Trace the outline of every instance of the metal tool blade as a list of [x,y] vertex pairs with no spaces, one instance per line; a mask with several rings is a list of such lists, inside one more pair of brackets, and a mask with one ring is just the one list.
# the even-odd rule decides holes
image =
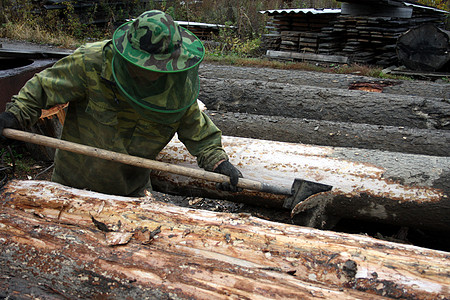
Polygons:
[[302,179],[295,179],[291,189],[291,196],[285,199],[284,204],[283,202],[283,207],[287,209],[292,209],[299,203],[303,201],[312,195],[322,192],[330,191],[332,188],[332,186],[320,183],[310,181]]

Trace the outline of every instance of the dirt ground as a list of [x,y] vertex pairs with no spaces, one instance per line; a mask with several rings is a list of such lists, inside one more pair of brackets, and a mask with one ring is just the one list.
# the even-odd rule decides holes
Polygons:
[[[306,71],[281,70],[262,68],[241,67],[202,63],[200,70],[200,81],[214,80],[225,85],[232,80],[253,80],[256,88],[260,85],[271,86],[275,88],[285,85],[288,94],[291,87],[299,87],[318,91],[319,96],[326,92],[332,94],[349,93],[349,85],[358,82],[379,82],[384,80],[364,77],[357,74],[330,74]],[[275,221],[290,223],[289,211],[276,211],[223,200],[170,195],[154,191],[154,196],[158,200],[192,208],[235,213],[249,213],[258,217]],[[218,123],[223,121],[219,118],[225,118],[227,113],[243,113],[245,118],[267,119],[263,126],[256,129],[244,126],[239,128],[240,136],[260,138],[255,135],[255,130],[260,134],[264,134],[264,139],[279,140],[280,135],[278,131],[279,119],[268,115],[253,114],[248,111],[232,111],[231,104],[238,108],[250,107],[246,101],[252,101],[244,96],[236,102],[230,101],[229,94],[224,94],[215,102],[207,99],[209,90],[202,89],[198,98],[213,107],[213,113]],[[436,242],[440,239],[439,235],[433,237],[433,233],[410,231],[407,239],[405,233],[408,229],[377,224],[357,223],[351,220],[342,222],[335,230],[361,234],[367,234],[379,238],[415,244],[440,249],[449,250],[448,245],[443,245]],[[413,99],[433,99],[425,101],[436,101],[448,105],[450,97],[450,85],[447,80],[441,79],[433,82],[425,80],[403,80],[389,81],[389,85],[384,86],[381,94],[385,97],[417,97]],[[21,165],[17,165],[13,175],[10,169],[4,169],[2,175],[5,180],[13,179],[34,180],[51,180],[52,163],[48,161],[33,160],[28,150],[23,147],[19,142],[12,147],[14,156],[18,157]],[[3,48],[14,48],[36,50],[62,50],[51,47],[9,41],[4,39],[0,39]],[[327,142],[315,143],[314,135],[318,136],[317,124],[312,127],[311,144],[323,144]],[[216,105],[219,101],[231,103],[229,109],[220,110]],[[437,130],[448,139],[448,130],[441,128],[427,128],[423,130]],[[450,109],[446,115],[442,116],[443,124],[448,127],[450,123]],[[272,108],[275,112],[290,110],[281,103],[277,106]],[[2,166],[11,165],[7,152],[2,159]],[[314,121],[299,117],[299,122],[309,123]],[[224,134],[231,130],[223,127]],[[296,95],[301,99],[303,95]]]

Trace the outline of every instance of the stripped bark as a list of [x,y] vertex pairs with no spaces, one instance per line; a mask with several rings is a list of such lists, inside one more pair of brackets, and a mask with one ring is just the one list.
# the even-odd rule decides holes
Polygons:
[[182,208],[154,201],[149,198],[127,198],[101,194],[64,187],[54,183],[30,181],[12,181],[1,191],[0,236],[1,247],[0,258],[0,294],[5,297],[12,296],[26,299],[34,297],[71,298],[170,298],[216,299],[233,298],[252,299],[284,298],[311,299],[324,298],[347,299],[375,299],[380,296],[410,299],[444,299],[450,297],[450,253],[381,241],[364,236],[329,232],[266,221],[246,215],[218,213]]

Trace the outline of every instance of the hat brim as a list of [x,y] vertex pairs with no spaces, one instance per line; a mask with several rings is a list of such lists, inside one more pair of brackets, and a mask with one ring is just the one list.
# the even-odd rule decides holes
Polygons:
[[115,51],[121,55],[127,61],[135,65],[151,71],[169,73],[180,72],[188,70],[198,65],[203,59],[205,54],[205,50],[203,44],[198,37],[186,29],[180,26],[179,25],[182,37],[182,45],[177,50],[167,54],[154,53],[150,53],[134,48],[129,41],[126,35],[129,29],[132,25],[133,21],[130,21],[117,28],[113,35],[112,39]]

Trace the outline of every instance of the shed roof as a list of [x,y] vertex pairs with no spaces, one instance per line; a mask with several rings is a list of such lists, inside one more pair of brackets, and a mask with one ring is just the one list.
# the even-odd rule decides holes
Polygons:
[[299,13],[308,14],[339,14],[341,13],[341,9],[322,9],[312,8],[309,8],[305,9],[282,9],[272,10],[258,11],[263,14],[267,13],[268,15],[279,14],[285,13],[288,14],[301,14]]
[[230,26],[217,24],[205,23],[198,22],[182,21],[175,21],[181,26],[188,27],[190,26],[204,28],[218,29],[221,28],[235,28],[235,26]]
[[403,4],[406,6],[408,6],[423,9],[432,10],[440,13],[444,13],[448,14],[450,12],[443,10],[432,7],[421,5],[416,4],[412,3],[404,2]]
[[[409,7],[435,11],[435,12],[444,13],[448,14],[450,12],[447,11],[428,6],[418,4],[414,3],[397,0],[345,0],[339,2],[357,3],[361,4],[365,3],[380,4],[385,4],[397,6],[405,6]],[[337,14],[341,13],[341,9],[328,9],[309,8],[305,9],[278,9],[272,10],[258,11],[263,14],[267,13],[268,15],[280,14],[297,14],[301,13],[306,14]]]

